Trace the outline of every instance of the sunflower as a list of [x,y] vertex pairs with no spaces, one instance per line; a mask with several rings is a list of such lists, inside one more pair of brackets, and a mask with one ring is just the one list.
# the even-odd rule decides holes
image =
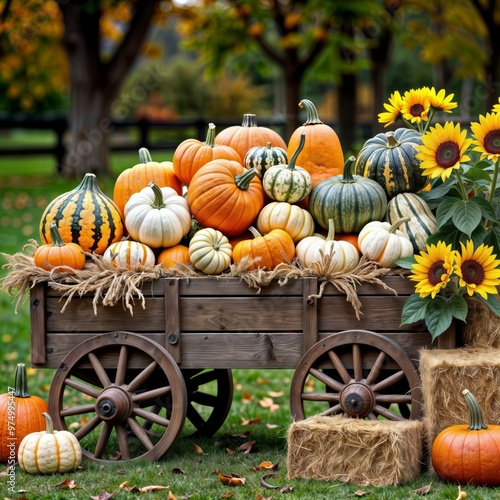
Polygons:
[[428,89],[429,93],[430,102],[430,106],[439,111],[450,113],[452,109],[456,108],[458,104],[455,102],[451,102],[455,94],[450,94],[447,96],[445,96],[445,90],[441,89],[437,94],[433,86],[432,88]]
[[419,152],[415,157],[421,161],[420,168],[423,169],[423,175],[433,178],[441,177],[444,182],[451,174],[454,169],[459,169],[462,162],[470,161],[470,159],[465,153],[472,142],[472,139],[466,139],[467,131],[461,131],[459,123],[455,125],[451,122],[446,122],[444,126],[437,124],[428,131],[422,138],[423,145],[417,146]]
[[379,123],[385,123],[385,127],[386,127],[394,123],[401,116],[402,100],[401,94],[396,89],[391,95],[389,99],[389,104],[384,102],[384,107],[386,110],[386,112],[379,113],[378,117],[379,119]]
[[421,251],[419,255],[415,255],[416,263],[412,265],[412,274],[408,277],[412,280],[418,282],[415,287],[415,291],[422,297],[426,297],[430,295],[433,299],[441,289],[445,288],[449,281],[453,270],[455,256],[456,252],[452,250],[451,244],[448,245],[440,240],[436,245],[426,245],[427,252]]
[[431,94],[429,89],[424,87],[419,89],[412,89],[404,93],[401,112],[404,119],[409,122],[419,124],[423,121],[427,121],[431,103]]
[[496,113],[500,113],[500,96],[499,98],[499,102],[493,106],[493,108],[492,112]]
[[492,255],[493,247],[487,246],[483,243],[475,251],[472,240],[468,240],[465,246],[461,241],[461,253],[457,252],[455,264],[455,272],[459,277],[459,285],[466,288],[468,295],[471,296],[475,293],[479,294],[482,298],[487,299],[487,294],[498,295],[497,287],[500,285],[500,260],[496,260],[496,254]]
[[479,123],[475,122],[471,123],[471,128],[475,139],[472,144],[476,145],[474,151],[481,152],[481,159],[487,159],[496,162],[500,156],[500,113],[488,113],[484,116],[480,114],[479,119]]

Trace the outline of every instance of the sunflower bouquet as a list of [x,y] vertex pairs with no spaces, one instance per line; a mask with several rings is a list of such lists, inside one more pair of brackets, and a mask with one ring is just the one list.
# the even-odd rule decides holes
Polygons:
[[397,264],[412,271],[409,278],[416,283],[415,292],[406,302],[402,314],[402,324],[424,320],[433,340],[447,329],[454,318],[466,322],[468,313],[467,296],[478,298],[500,317],[500,303],[498,299],[498,288],[500,284],[500,222],[500,187],[498,181],[500,162],[500,99],[491,112],[479,116],[479,120],[463,130],[460,124],[452,121],[431,124],[438,112],[451,113],[457,106],[452,94],[447,96],[444,90],[436,92],[434,88],[425,87],[407,91],[402,95],[396,90],[384,105],[386,111],[379,114],[379,121],[387,126],[401,120],[409,127],[422,133],[422,142],[416,156],[424,173],[430,180],[429,189],[418,193],[436,214],[437,231],[428,238],[425,250],[412,257],[398,260]]

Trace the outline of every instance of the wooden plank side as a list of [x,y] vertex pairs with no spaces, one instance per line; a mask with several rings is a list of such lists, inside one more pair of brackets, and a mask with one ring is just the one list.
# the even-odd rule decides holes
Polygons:
[[[380,279],[388,287],[386,288],[381,285],[369,283],[359,283],[356,287],[357,296],[373,295],[392,296],[407,296],[414,293],[414,283],[407,278],[397,275],[389,275]],[[344,294],[331,284],[329,282],[324,291],[323,296],[346,296]]]
[[312,297],[318,293],[318,282],[316,278],[308,278],[304,280],[304,286],[302,303],[303,315],[303,355],[318,341],[318,319],[317,298]]
[[46,361],[47,350],[46,339],[46,313],[45,286],[42,284],[36,284],[30,291],[30,324],[31,346],[31,361],[33,365],[43,365]]
[[179,280],[164,280],[165,288],[165,335],[164,344],[167,350],[172,356],[177,364],[181,359],[181,333],[180,320],[179,297]]

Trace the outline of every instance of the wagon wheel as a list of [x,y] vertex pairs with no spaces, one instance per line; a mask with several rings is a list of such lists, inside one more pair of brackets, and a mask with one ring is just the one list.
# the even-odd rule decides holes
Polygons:
[[412,361],[397,343],[378,333],[361,330],[349,330],[333,334],[311,347],[298,364],[291,383],[290,402],[292,417],[295,421],[303,419],[314,414],[326,416],[341,414],[345,417],[394,420],[415,419],[420,417],[421,403],[420,378]]
[[[121,331],[96,336],[78,345],[67,354],[56,371],[49,393],[49,410],[56,429],[75,429],[75,436],[79,439],[84,457],[96,461],[144,459],[155,461],[164,455],[181,431],[185,420],[187,409],[186,389],[182,373],[169,353],[157,343],[136,334]],[[168,398],[172,402],[169,415],[152,409],[158,400]],[[151,388],[150,380],[155,380],[155,389]]]

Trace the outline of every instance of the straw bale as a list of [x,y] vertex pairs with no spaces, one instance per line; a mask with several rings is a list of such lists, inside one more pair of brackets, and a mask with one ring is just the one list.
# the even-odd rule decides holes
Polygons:
[[463,338],[463,343],[467,346],[474,348],[492,348],[496,349],[500,348],[500,317],[496,314],[482,301],[476,298],[467,298],[468,310],[467,321],[462,330]]
[[414,420],[393,421],[383,420],[368,420],[315,416],[304,420],[292,423],[288,431],[287,469],[289,479],[296,478],[326,480],[334,480],[361,485],[384,486],[401,484],[413,480],[420,474],[423,455],[424,426],[422,421]]
[[487,424],[500,424],[500,349],[481,349],[461,348],[459,349],[421,349],[420,354],[420,369],[422,388],[422,395],[427,442],[430,447],[438,433],[445,428],[457,424],[465,424],[469,422],[468,410],[462,394],[463,389],[468,389],[477,399],[483,411],[483,415]]

